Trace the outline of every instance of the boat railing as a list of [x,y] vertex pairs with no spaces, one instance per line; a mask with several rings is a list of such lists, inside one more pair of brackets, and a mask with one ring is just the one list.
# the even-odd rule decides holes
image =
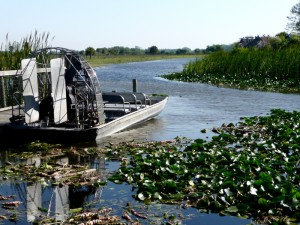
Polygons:
[[134,92],[133,94],[135,95],[137,100],[141,102],[146,108],[147,105],[151,105],[151,99],[145,94],[141,92]]
[[102,94],[107,95],[119,95],[123,97],[126,102],[129,102],[135,106],[135,110],[146,107],[147,105],[151,105],[151,101],[144,93],[138,92],[105,92]]
[[16,104],[11,106],[12,112],[12,114],[10,120],[13,122],[24,122],[25,114],[24,109],[24,105],[19,101],[20,95],[22,98],[22,93],[17,91],[13,93],[13,98]]
[[102,95],[104,103],[104,106],[106,109],[111,108],[109,109],[113,108],[118,109],[122,108],[125,113],[131,112],[131,107],[130,102],[126,102],[123,96],[119,95],[110,95],[103,93]]

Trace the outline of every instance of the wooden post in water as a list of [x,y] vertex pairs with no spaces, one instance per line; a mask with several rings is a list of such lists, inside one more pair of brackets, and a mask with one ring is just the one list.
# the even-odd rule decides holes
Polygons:
[[7,106],[6,101],[6,96],[5,89],[4,78],[2,77],[0,77],[0,107],[5,107]]
[[137,79],[133,79],[133,92],[137,92]]

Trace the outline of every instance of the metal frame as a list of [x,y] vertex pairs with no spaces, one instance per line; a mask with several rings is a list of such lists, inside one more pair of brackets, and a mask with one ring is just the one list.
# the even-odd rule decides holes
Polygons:
[[[64,63],[67,97],[68,117],[67,121],[60,124],[55,124],[51,119],[47,125],[50,126],[62,126],[84,128],[96,126],[104,123],[105,120],[104,115],[104,109],[101,91],[100,90],[100,85],[96,74],[92,67],[76,52],[65,48],[55,47],[50,47],[41,49],[33,53],[28,61],[28,66],[35,59],[37,68],[39,92],[38,100],[40,104],[45,97],[53,96],[52,80],[50,74],[50,59],[63,58]],[[22,76],[26,71],[26,65],[22,71],[16,69],[15,76]],[[36,122],[33,124],[27,122],[26,125],[32,126],[36,126]],[[24,90],[17,90],[22,93]],[[20,115],[15,115],[19,118],[20,118]],[[3,73],[3,75],[7,75],[7,73]]]

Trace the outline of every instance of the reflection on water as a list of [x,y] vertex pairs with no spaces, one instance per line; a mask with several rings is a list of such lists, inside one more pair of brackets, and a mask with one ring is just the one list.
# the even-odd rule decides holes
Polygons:
[[[78,187],[63,185],[51,186],[42,179],[38,182],[23,182],[21,177],[15,179],[5,180],[2,176],[0,190],[1,195],[15,195],[14,200],[23,202],[15,211],[0,209],[0,215],[17,216],[16,224],[20,225],[31,224],[35,221],[39,221],[47,216],[56,220],[63,224],[70,215],[70,209],[77,209],[82,207],[86,209],[98,209],[112,207],[114,215],[121,215],[127,205],[134,206],[146,213],[149,219],[141,224],[162,224],[164,218],[164,214],[173,215],[176,217],[180,217],[184,224],[199,224],[199,219],[206,221],[210,224],[227,224],[234,225],[245,224],[251,220],[243,220],[230,216],[224,217],[216,216],[216,214],[209,214],[201,213],[192,208],[188,209],[183,209],[177,205],[172,205],[152,204],[146,207],[143,203],[135,201],[131,196],[135,193],[131,186],[126,184],[118,185],[109,182],[106,186],[100,188],[96,188],[84,186]],[[101,154],[97,157],[79,157],[81,156],[71,157],[61,156],[57,158],[55,163],[62,165],[70,164],[74,163],[78,164],[82,163],[84,164],[88,162],[91,168],[95,168],[97,173],[101,175],[103,180],[107,180],[108,172],[115,170],[117,165],[113,162],[107,163],[104,155]],[[34,165],[37,167],[43,164],[45,157],[40,157],[36,156],[26,159],[22,159],[8,156],[8,152],[2,152],[2,156],[7,160],[4,162],[10,162],[14,164],[22,163],[24,165]],[[11,224],[7,219],[3,224]]]
[[[66,185],[62,183],[56,186],[51,185],[51,183],[47,182],[42,178],[37,182],[33,182],[23,181],[23,177],[7,178],[2,176],[0,180],[1,181],[0,192],[1,196],[6,196],[15,195],[13,201],[20,201],[23,203],[17,208],[18,214],[13,210],[0,209],[0,215],[4,215],[12,216],[16,214],[18,220],[15,224],[30,224],[35,221],[38,221],[47,216],[53,218],[58,221],[65,221],[70,215],[70,209],[79,208],[87,204],[92,200],[95,201],[100,199],[103,188],[98,188],[86,186],[79,187]],[[63,156],[54,157],[57,159],[53,163],[59,165],[84,165],[88,164],[90,168],[94,168],[101,179],[106,180],[107,178],[109,169],[106,168],[105,155],[99,154],[98,156],[90,157],[77,155],[73,157],[61,155]],[[33,165],[36,167],[40,167],[43,163],[47,163],[49,160],[49,156],[40,156],[36,155],[25,159],[21,159],[17,156],[10,156],[8,151],[3,151],[1,154],[1,167],[4,168],[7,163],[15,165]]]
[[[165,109],[159,116],[154,119],[126,130],[104,138],[96,138],[97,145],[101,147],[111,142],[132,141],[140,141],[165,140],[172,139],[178,136],[195,139],[201,137],[206,139],[209,133],[203,134],[199,130],[208,129],[229,122],[238,122],[241,117],[265,114],[274,108],[280,108],[288,110],[300,110],[299,95],[291,95],[237,90],[214,87],[204,84],[187,83],[167,81],[156,77],[160,75],[182,70],[184,64],[188,62],[188,59],[177,59],[106,66],[97,70],[101,83],[103,91],[132,91],[132,79],[138,79],[138,90],[147,93],[167,93],[170,97]],[[68,217],[70,209],[83,207],[87,209],[107,207],[113,208],[115,214],[121,215],[126,205],[130,204],[145,209],[148,214],[155,218],[149,221],[153,224],[161,224],[160,220],[165,212],[183,216],[183,224],[199,224],[199,220],[204,224],[234,224],[238,225],[250,223],[250,220],[243,220],[233,217],[221,217],[215,214],[200,213],[195,209],[182,209],[178,206],[154,204],[145,208],[143,204],[135,201],[131,196],[135,193],[131,186],[126,184],[118,185],[109,182],[103,188],[89,188],[84,186],[77,188],[67,185],[49,186],[42,180],[36,183],[28,182],[23,182],[21,176],[15,179],[7,179],[3,175],[1,178],[0,195],[16,195],[14,200],[24,202],[17,208],[18,225],[28,224],[42,216],[50,216],[62,221]],[[116,170],[119,162],[105,161],[105,155],[101,154],[96,157],[82,157],[78,155],[67,157],[62,155],[56,157],[56,163],[61,165],[68,164],[75,164],[88,165],[96,170],[102,180],[106,180],[109,172]],[[3,169],[8,161],[15,164],[21,163],[39,166],[45,161],[39,154],[26,159],[21,159],[16,156],[10,156],[10,151],[2,151],[0,165]],[[16,213],[1,209],[0,215],[10,215]],[[6,220],[3,224],[12,224]]]

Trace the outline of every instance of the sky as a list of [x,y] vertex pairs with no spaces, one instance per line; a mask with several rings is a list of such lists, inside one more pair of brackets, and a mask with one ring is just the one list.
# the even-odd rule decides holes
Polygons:
[[210,45],[219,44],[231,44],[246,36],[267,35],[273,36],[280,32],[285,31],[291,8],[300,0],[8,0],[0,0],[1,4],[0,44],[6,44],[6,35],[10,41],[18,41],[36,31],[41,34],[45,32],[50,34],[50,45],[56,47],[63,47],[81,51],[89,47],[98,48],[120,46],[132,48],[138,47],[146,49],[154,45],[161,49],[175,49],[187,47],[193,50],[197,48],[203,49]]

